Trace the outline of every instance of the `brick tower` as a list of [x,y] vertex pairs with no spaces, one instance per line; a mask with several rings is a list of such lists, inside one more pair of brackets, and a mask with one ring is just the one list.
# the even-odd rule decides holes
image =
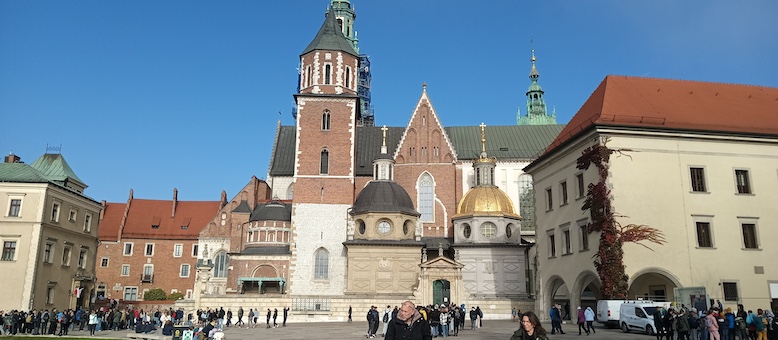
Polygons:
[[292,261],[290,294],[330,295],[342,294],[345,284],[345,260],[342,242],[346,241],[347,211],[354,201],[355,137],[356,122],[359,116],[359,100],[357,94],[357,75],[360,57],[341,30],[333,10],[327,12],[325,21],[315,38],[302,53],[300,59],[300,90],[295,96],[297,109],[296,124],[296,148],[294,173],[293,222],[293,231],[296,242],[292,249]]

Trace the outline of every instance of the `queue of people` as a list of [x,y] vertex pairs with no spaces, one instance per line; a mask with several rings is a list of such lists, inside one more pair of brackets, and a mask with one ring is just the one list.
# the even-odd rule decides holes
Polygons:
[[657,340],[663,339],[670,340],[676,339],[681,340],[737,340],[778,340],[778,321],[775,317],[775,313],[769,309],[746,310],[742,304],[738,304],[735,311],[730,308],[724,308],[720,304],[706,311],[699,311],[695,308],[687,309],[683,307],[678,309],[672,308],[665,309],[661,308],[656,311],[653,316]]
[[[439,337],[457,336],[460,331],[464,329],[466,320],[470,319],[470,329],[475,330],[482,326],[483,312],[479,306],[475,306],[468,312],[463,305],[459,305],[453,304],[446,304],[422,306],[414,306],[423,320],[427,322],[432,337]],[[366,338],[376,338],[379,327],[383,325],[381,336],[388,334],[390,326],[394,323],[403,308],[396,306],[386,305],[386,308],[379,312],[378,306],[371,306],[366,315],[366,319],[368,323],[368,329],[366,334]],[[352,309],[350,306],[349,311],[349,322],[351,321]]]

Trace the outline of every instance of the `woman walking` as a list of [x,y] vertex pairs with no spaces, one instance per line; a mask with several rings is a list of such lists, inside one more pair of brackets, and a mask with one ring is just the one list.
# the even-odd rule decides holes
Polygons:
[[548,340],[546,333],[541,324],[537,315],[530,311],[524,313],[521,319],[521,325],[517,331],[516,330],[510,340]]

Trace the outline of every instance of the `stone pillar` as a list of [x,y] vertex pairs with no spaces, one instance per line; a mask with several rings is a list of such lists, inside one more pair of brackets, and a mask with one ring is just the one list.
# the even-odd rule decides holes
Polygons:
[[211,272],[213,265],[210,260],[202,260],[198,260],[196,268],[196,275],[193,298],[194,298],[194,308],[193,313],[199,309],[202,295],[208,294],[208,282],[211,276]]

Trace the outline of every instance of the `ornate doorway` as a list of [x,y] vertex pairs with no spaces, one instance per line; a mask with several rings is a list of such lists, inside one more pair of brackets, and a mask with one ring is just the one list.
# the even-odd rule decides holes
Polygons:
[[447,304],[451,302],[450,295],[450,282],[447,280],[435,280],[433,283],[433,303],[438,305],[443,304]]

